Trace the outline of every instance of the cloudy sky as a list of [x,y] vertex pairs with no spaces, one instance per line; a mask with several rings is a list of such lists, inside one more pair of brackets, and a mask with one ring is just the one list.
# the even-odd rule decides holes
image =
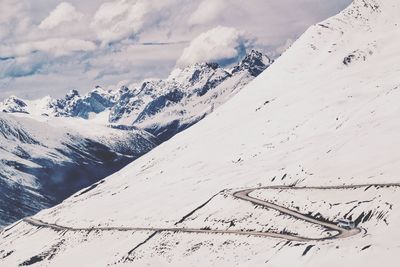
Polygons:
[[72,88],[85,92],[97,85],[104,87],[134,84],[147,78],[162,78],[167,76],[174,67],[182,67],[200,61],[215,61],[223,64],[227,64],[237,61],[246,49],[257,48],[274,57],[311,25],[337,13],[348,5],[352,0],[170,0],[70,0],[66,2],[55,0],[0,0],[0,21],[0,99],[13,94],[23,98],[31,99],[47,95],[59,97]]

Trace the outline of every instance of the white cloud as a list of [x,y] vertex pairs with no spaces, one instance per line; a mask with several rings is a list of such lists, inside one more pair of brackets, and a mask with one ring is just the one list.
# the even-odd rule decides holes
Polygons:
[[194,63],[203,62],[215,62],[222,63],[234,60],[241,56],[244,51],[243,50],[248,44],[248,40],[243,33],[234,28],[218,26],[202,34],[201,34],[192,41],[188,47],[184,49],[183,53],[177,63],[178,66],[183,67]]
[[[137,36],[144,31],[151,31],[156,29],[163,23],[167,21],[172,17],[177,16],[180,10],[187,4],[191,5],[191,3],[186,0],[117,0],[103,3],[96,12],[90,26],[97,33],[97,38],[101,41],[103,46],[107,44],[129,39]],[[173,29],[164,29],[164,31],[169,31]]]
[[224,11],[227,6],[227,4],[225,0],[203,0],[192,15],[191,15],[189,19],[189,23],[192,25],[203,24],[209,23],[217,20]]
[[1,0],[0,3],[1,16],[0,17],[0,39],[3,43],[3,41],[11,36],[15,36],[22,35],[26,34],[31,23],[27,9],[27,5],[25,2],[18,0]]
[[16,45],[0,45],[0,58],[6,58],[19,57],[26,56],[34,52],[40,51],[41,52],[45,52],[55,56],[62,56],[70,54],[74,52],[87,51],[91,51],[96,49],[96,45],[92,42],[83,40],[75,39],[52,38],[40,41],[36,41],[30,42],[20,43]]
[[141,30],[144,23],[144,18],[150,9],[149,3],[145,0],[141,0],[133,2],[128,0],[119,0],[117,1],[103,3],[97,11],[91,25],[96,32],[99,39],[105,44],[127,38]]
[[78,12],[74,6],[67,2],[62,2],[52,11],[50,12],[49,16],[42,21],[39,25],[39,28],[43,30],[49,30],[54,28],[58,26],[63,23],[72,21],[79,20],[83,17],[83,14]]

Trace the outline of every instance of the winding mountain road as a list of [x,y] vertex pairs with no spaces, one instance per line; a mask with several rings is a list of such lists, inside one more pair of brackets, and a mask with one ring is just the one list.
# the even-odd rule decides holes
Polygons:
[[176,227],[170,228],[136,227],[98,227],[78,228],[59,225],[45,222],[31,217],[25,218],[22,221],[36,227],[47,228],[57,231],[75,231],[73,232],[88,231],[151,231],[155,233],[164,232],[200,233],[203,234],[227,234],[251,236],[278,238],[293,241],[319,241],[337,239],[350,237],[359,234],[362,228],[346,229],[337,226],[335,222],[330,222],[318,219],[267,201],[255,198],[249,195],[254,191],[266,189],[283,190],[323,190],[361,188],[378,187],[400,187],[400,184],[392,184],[370,184],[345,186],[311,187],[274,186],[240,190],[233,193],[233,196],[238,199],[249,202],[253,204],[278,211],[283,214],[293,217],[300,220],[321,226],[327,230],[335,232],[336,234],[328,237],[314,238],[304,237],[292,234],[268,232],[233,230],[219,230],[205,229],[183,228]]

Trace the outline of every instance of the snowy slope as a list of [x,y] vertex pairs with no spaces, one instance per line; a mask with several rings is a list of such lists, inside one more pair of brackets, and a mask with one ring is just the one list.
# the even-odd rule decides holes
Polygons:
[[[254,76],[251,74],[252,68],[239,70],[233,74],[217,69],[213,72],[211,76],[198,74],[198,67],[209,69],[208,65],[205,64],[195,65],[195,69],[188,68],[183,70],[177,70],[169,77],[168,81],[173,84],[179,84],[173,86],[177,89],[157,97],[149,103],[135,119],[133,125],[145,130],[156,136],[162,141],[168,140],[169,138],[193,125],[212,112],[222,104],[226,102],[260,74]],[[201,77],[198,81],[193,82],[197,75]],[[180,86],[183,84],[191,84],[195,83],[191,86]],[[267,65],[261,64],[262,69],[264,70]],[[253,67],[261,65],[254,64]]]
[[[75,90],[70,91],[64,98],[54,99],[47,97],[36,100],[25,100],[12,96],[0,103],[0,111],[14,116],[2,115],[4,127],[14,127],[23,129],[25,135],[31,135],[40,137],[27,145],[22,140],[15,138],[10,142],[6,139],[0,140],[0,145],[3,149],[0,171],[2,179],[14,181],[12,185],[3,190],[5,197],[0,198],[0,210],[8,213],[1,218],[0,225],[5,225],[57,203],[78,190],[111,174],[164,141],[202,119],[216,107],[225,102],[269,66],[273,62],[261,53],[253,50],[239,63],[231,73],[216,64],[207,63],[195,64],[184,69],[176,69],[167,80],[144,82],[140,88],[132,90],[123,86],[119,91],[106,91],[98,86],[86,95],[81,95]],[[27,191],[23,188],[41,190],[38,195],[51,200],[30,201],[35,198],[19,198],[19,191]],[[14,212],[14,207],[19,205],[24,207]],[[8,206],[8,202],[15,203]]]
[[157,137],[162,142],[193,125],[209,114],[216,108],[238,92],[274,62],[261,52],[252,50],[231,70],[227,70],[214,63],[198,63],[182,69],[175,69],[166,80],[145,81],[139,88],[131,89],[123,87],[115,94],[115,103],[110,112],[109,121],[116,124],[133,125],[149,132]]
[[[42,212],[33,218],[49,223],[66,226],[57,230],[46,227],[38,227],[24,221],[2,232],[0,243],[0,262],[7,266],[29,265],[40,266],[113,266],[117,265],[138,266],[375,266],[397,266],[400,235],[400,212],[396,207],[400,205],[398,185],[382,186],[386,184],[399,182],[400,164],[399,118],[400,82],[400,3],[396,0],[356,0],[352,5],[338,15],[310,28],[283,56],[249,85],[199,123],[163,144],[95,187],[83,190],[56,207]],[[258,188],[252,195],[304,213],[310,216],[334,221],[342,217],[356,219],[360,233],[347,238],[318,241],[298,241],[247,235],[150,230],[171,228],[179,226],[192,229],[228,229],[237,227],[239,231],[268,231],[295,236],[322,237],[326,234],[320,225],[290,216],[237,199],[232,193],[243,188]],[[273,185],[295,185],[304,189],[264,189],[260,187]],[[122,232],[115,230],[96,230],[96,227],[136,228]],[[372,187],[367,184],[382,184]]]
[[26,116],[16,116],[0,113],[0,148],[1,152],[0,167],[0,211],[1,215],[0,225],[4,226],[47,207],[53,206],[80,189],[84,188],[116,171],[156,146],[156,139],[148,133],[137,130],[125,131],[117,130],[78,119],[71,118],[69,119],[49,118],[45,121],[39,122]]

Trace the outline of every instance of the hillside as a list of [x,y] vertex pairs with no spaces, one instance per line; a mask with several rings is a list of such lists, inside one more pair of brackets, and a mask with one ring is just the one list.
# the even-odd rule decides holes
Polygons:
[[2,215],[0,219],[0,226],[5,226],[22,218],[36,213],[41,210],[55,205],[82,188],[86,187],[115,172],[153,148],[158,144],[155,137],[143,131],[137,130],[123,131],[77,119],[63,119],[55,118],[38,121],[28,117],[21,117],[0,113],[0,148],[1,152],[0,167],[0,211]]
[[98,86],[83,96],[76,90],[71,90],[64,98],[54,99],[47,97],[35,100],[25,100],[12,96],[0,103],[0,148],[2,152],[0,163],[0,182],[2,186],[0,200],[0,226],[5,226],[41,210],[55,205],[79,190],[95,183],[120,169],[168,139],[198,122],[220,105],[226,102],[270,65],[272,61],[262,53],[252,50],[230,72],[213,63],[198,63],[183,69],[176,69],[166,80],[145,81],[140,87],[131,89],[126,87],[107,91]]
[[[0,263],[9,266],[124,266],[346,266],[397,266],[400,214],[397,209],[400,186],[399,121],[400,79],[400,3],[396,0],[356,0],[338,15],[311,27],[269,68],[246,87],[200,122],[164,143],[96,186],[80,191],[59,205],[9,227],[0,234]],[[343,217],[356,222],[356,228],[352,230],[341,229],[334,224]]]

